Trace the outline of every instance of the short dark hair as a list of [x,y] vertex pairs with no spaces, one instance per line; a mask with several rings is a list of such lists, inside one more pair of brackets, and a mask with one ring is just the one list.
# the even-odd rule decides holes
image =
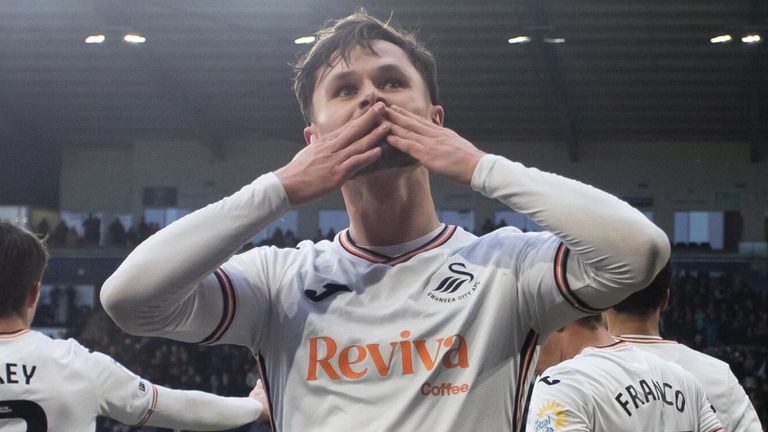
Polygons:
[[354,48],[359,47],[371,54],[377,54],[370,43],[375,40],[383,40],[394,44],[403,50],[426,84],[432,105],[438,104],[437,68],[434,56],[418,41],[413,33],[397,28],[370,15],[363,9],[351,15],[333,22],[316,33],[316,44],[293,65],[295,74],[293,88],[302,114],[307,124],[312,122],[312,97],[318,80],[317,73],[322,67],[333,68],[340,60],[349,63],[351,52]]
[[665,298],[672,279],[673,271],[670,260],[666,264],[647,287],[634,293],[613,307],[617,312],[631,314],[641,316],[645,316],[662,307]]
[[48,254],[42,241],[26,229],[20,228],[8,222],[0,221],[0,318],[21,313],[25,301],[34,284],[41,279],[48,260]]

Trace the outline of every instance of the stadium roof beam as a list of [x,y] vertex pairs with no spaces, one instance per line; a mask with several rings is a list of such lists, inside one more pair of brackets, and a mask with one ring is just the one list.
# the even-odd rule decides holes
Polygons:
[[543,38],[553,36],[546,34],[546,30],[550,29],[549,18],[544,6],[540,0],[528,0],[528,6],[536,25],[531,28],[532,36],[530,43],[533,48],[532,52],[535,62],[539,64],[542,74],[542,78],[545,84],[545,90],[548,89],[557,110],[563,133],[563,137],[567,144],[569,161],[579,162],[580,150],[577,127],[575,123],[572,106],[570,101],[557,50],[557,44],[545,43]]

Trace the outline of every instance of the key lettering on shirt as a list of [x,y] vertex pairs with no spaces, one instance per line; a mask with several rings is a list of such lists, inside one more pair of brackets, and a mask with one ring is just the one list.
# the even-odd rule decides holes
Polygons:
[[0,384],[22,384],[29,385],[36,371],[37,366],[24,364],[12,363],[5,363],[4,367],[0,368]]

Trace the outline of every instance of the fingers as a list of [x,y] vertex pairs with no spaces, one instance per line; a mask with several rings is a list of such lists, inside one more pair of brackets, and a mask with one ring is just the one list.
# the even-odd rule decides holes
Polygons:
[[365,113],[361,116],[351,121],[344,126],[340,128],[328,135],[327,139],[331,139],[333,143],[330,147],[330,151],[336,151],[349,145],[349,144],[358,140],[370,132],[376,125],[382,121],[386,107],[383,103],[378,102]]
[[379,159],[383,155],[383,150],[381,146],[376,146],[360,154],[354,155],[343,162],[340,166],[343,169],[348,173],[348,177],[353,176],[358,171]]
[[390,145],[399,150],[410,155],[420,161],[420,159],[418,154],[422,146],[418,142],[400,137],[395,135],[390,135],[385,139]]
[[388,122],[384,122],[376,128],[366,135],[365,135],[339,152],[339,154],[343,159],[347,159],[357,154],[365,152],[374,147],[381,145],[390,131],[392,125]]
[[423,135],[427,136],[433,133],[435,125],[427,120],[411,112],[399,107],[393,105],[386,110],[387,118],[395,124]]

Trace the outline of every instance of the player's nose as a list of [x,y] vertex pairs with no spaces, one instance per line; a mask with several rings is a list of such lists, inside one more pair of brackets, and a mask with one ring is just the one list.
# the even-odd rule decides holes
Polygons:
[[386,98],[377,88],[374,87],[365,89],[359,102],[358,108],[362,111],[364,111],[368,109],[378,102],[382,102],[386,105],[388,105]]

